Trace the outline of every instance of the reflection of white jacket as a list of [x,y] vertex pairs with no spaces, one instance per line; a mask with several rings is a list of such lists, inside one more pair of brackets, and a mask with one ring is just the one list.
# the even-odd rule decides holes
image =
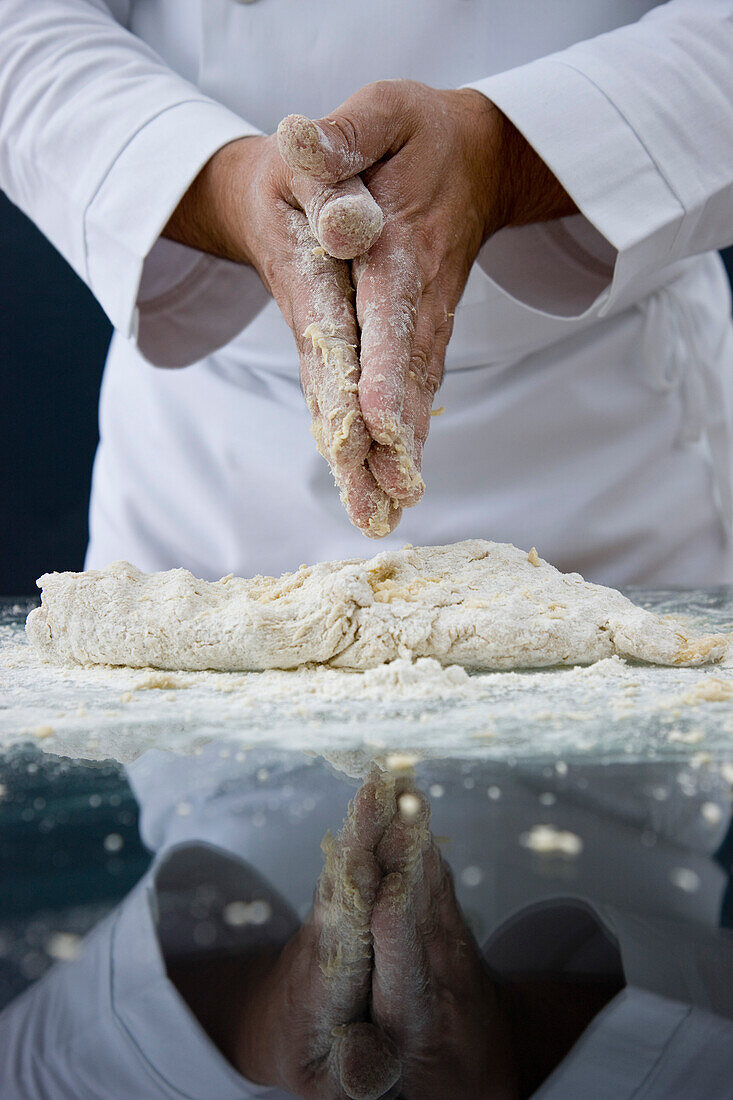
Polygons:
[[[158,239],[161,228],[197,170],[221,144],[258,129],[270,132],[293,109],[318,116],[373,78],[405,76],[446,87],[475,81],[516,122],[559,177],[586,217],[498,234],[484,249],[459,308],[442,397],[447,413],[434,421],[426,458],[427,495],[385,546],[482,536],[538,545],[545,558],[599,580],[704,583],[733,579],[731,536],[732,339],[726,283],[718,259],[706,253],[733,239],[733,3],[727,0],[567,0],[560,19],[553,5],[497,0],[372,0],[366,19],[344,0],[33,0],[4,0],[0,8],[0,186],[38,223],[93,289],[117,328],[105,375],[91,517],[90,566],[123,556],[150,570],[184,564],[201,574],[276,572],[308,560],[364,554],[370,547],[348,523],[309,433],[292,338],[253,272]],[[183,372],[158,371],[149,364],[196,363]]]
[[[596,974],[616,965],[607,937],[615,937],[629,985],[596,1019],[538,1096],[558,1100],[580,1098],[722,1100],[728,1093],[733,1032],[733,954],[717,928],[725,874],[711,858],[729,821],[729,793],[721,787],[694,794],[676,784],[678,768],[571,769],[566,777],[494,766],[473,769],[466,788],[464,772],[431,769],[430,781],[439,780],[444,793],[433,799],[433,829],[446,840],[461,903],[478,932],[492,965],[508,973]],[[0,1016],[0,1094],[4,1100],[156,1100],[165,1096],[207,1100],[261,1095],[221,1059],[166,978],[162,955],[181,955],[197,941],[197,921],[216,928],[217,945],[233,944],[243,935],[283,940],[308,903],[321,861],[318,842],[324,829],[336,826],[353,787],[321,764],[280,754],[252,755],[241,766],[215,744],[194,760],[152,751],[131,767],[131,780],[141,804],[142,836],[159,851],[154,870],[88,938],[80,960],[58,966]],[[539,821],[577,833],[585,842],[582,854],[572,861],[543,860],[517,841]],[[267,898],[274,913],[269,925],[232,930],[220,917],[228,901]],[[681,890],[669,872],[681,867],[698,876],[697,890]],[[467,866],[482,868],[482,881],[469,887],[460,872]],[[717,824],[700,813],[703,800],[721,806]],[[667,798],[649,796],[650,786],[658,794],[667,781]]]

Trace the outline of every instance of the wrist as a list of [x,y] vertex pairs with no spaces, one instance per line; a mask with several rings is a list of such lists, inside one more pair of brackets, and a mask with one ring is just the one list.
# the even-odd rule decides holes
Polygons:
[[470,169],[476,184],[477,201],[484,211],[484,241],[500,229],[554,219],[577,213],[577,207],[548,166],[513,123],[488,97],[478,90],[467,88],[452,94],[463,96],[469,109],[464,130]]
[[506,1023],[508,1039],[517,1073],[520,1098],[530,1098],[567,1055],[594,1018],[623,987],[623,979],[611,976],[588,979],[527,977],[497,979],[502,1014]]
[[560,182],[536,151],[506,115],[498,111],[499,147],[499,192],[497,207],[500,214],[500,221],[497,228],[516,227],[555,219],[577,213],[577,207]]
[[162,236],[192,248],[238,263],[252,263],[251,252],[247,240],[247,188],[253,177],[256,159],[261,155],[263,142],[268,139],[258,136],[239,138],[225,145],[210,158],[184,193],[163,231]]
[[475,89],[463,88],[444,94],[450,96],[460,129],[464,163],[470,180],[473,197],[471,204],[480,217],[481,244],[506,223],[507,214],[505,210],[506,194],[502,186],[501,171],[504,116],[489,98]]
[[282,1085],[279,1072],[282,1061],[276,1049],[281,1029],[281,1021],[272,1007],[272,997],[268,995],[275,984],[275,974],[280,952],[268,948],[246,962],[237,976],[238,997],[237,1010],[230,1033],[230,1045],[226,1055],[240,1074],[255,1084],[270,1087]]
[[269,974],[278,954],[268,948],[250,957],[230,956],[176,961],[167,963],[168,977],[218,1050],[239,1073],[255,1084],[268,1086],[277,1084],[272,1055],[272,1040],[265,993]]

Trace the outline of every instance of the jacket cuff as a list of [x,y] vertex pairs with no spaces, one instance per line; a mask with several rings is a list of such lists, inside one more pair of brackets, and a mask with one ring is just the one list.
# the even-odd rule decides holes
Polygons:
[[[116,1027],[125,1034],[151,1079],[158,1081],[161,1095],[240,1100],[271,1096],[274,1089],[247,1081],[220,1053],[166,974],[166,958],[201,954],[195,943],[196,921],[191,912],[190,898],[197,882],[203,882],[218,898],[207,923],[216,933],[216,948],[233,951],[283,943],[298,927],[297,918],[288,905],[253,868],[223,850],[204,843],[180,845],[169,850],[120,907],[111,935],[110,1000]],[[222,915],[228,900],[264,899],[271,915],[265,924],[229,928]]]
[[[255,315],[268,298],[255,272],[184,248],[163,248],[163,258],[152,259],[154,250],[170,242],[159,241],[160,234],[186,189],[213,154],[231,141],[261,132],[227,109],[211,100],[190,98],[168,107],[138,129],[111,164],[84,215],[84,244],[87,281],[115,327],[127,338],[137,339],[152,357],[164,362],[167,328],[178,341],[178,347],[167,353],[172,365],[194,361],[212,338],[224,344]],[[221,316],[208,341],[192,333],[192,349],[187,353],[176,308],[176,288],[188,309],[196,287],[201,286],[204,305],[214,297],[221,315],[221,290],[213,291],[219,271],[225,286],[244,284],[250,308],[234,305],[235,317]],[[147,257],[155,263],[155,294],[152,300],[138,301]]]
[[632,1100],[642,1095],[650,1100],[666,1100],[674,1095],[695,1098],[724,1096],[730,1084],[730,1045],[733,1038],[733,1022],[687,1004],[665,998],[634,987],[626,987],[595,1018],[563,1061],[534,1095],[534,1100],[564,1100],[568,1097],[592,1095],[600,1100]]
[[557,54],[468,85],[486,96],[508,117],[553,172],[577,206],[582,216],[498,232],[478,256],[483,270],[507,293],[530,307],[558,317],[604,316],[625,288],[638,277],[667,263],[685,211],[637,133],[608,95],[587,76]]

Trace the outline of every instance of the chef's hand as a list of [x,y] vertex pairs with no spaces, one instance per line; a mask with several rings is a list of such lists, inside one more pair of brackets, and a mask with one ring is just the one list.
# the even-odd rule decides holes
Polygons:
[[428,828],[429,808],[423,794],[408,790],[411,814],[397,813],[376,850],[383,877],[377,892],[371,923],[374,949],[374,969],[372,979],[371,1016],[373,1023],[393,1040],[401,1062],[400,1097],[406,1100],[508,1100],[519,1095],[511,1056],[509,1029],[494,986],[456,900],[451,875]]
[[[376,443],[369,453],[368,464],[382,490],[404,506],[416,504],[425,488],[421,476],[422,453],[428,432],[432,402],[442,377],[445,353],[452,329],[454,312],[480,245],[499,228],[558,217],[575,211],[575,207],[554,176],[522,136],[487,98],[475,90],[440,91],[414,81],[396,80],[368,84],[327,117],[316,122],[294,114],[279,126],[280,149],[285,163],[300,177],[337,189],[339,181],[352,181],[359,172],[385,215],[385,227],[373,247],[353,263],[357,317],[361,332],[359,402],[366,426]],[[339,240],[328,224],[316,226],[322,247],[338,255]]]
[[[383,537],[399,523],[400,509],[377,484],[365,461],[373,440],[366,428],[358,400],[359,358],[351,276],[347,259],[367,249],[378,236],[382,225],[382,213],[359,179],[349,180],[335,191],[328,185],[291,173],[279,155],[276,138],[252,136],[228,144],[214,155],[185,193],[164,231],[165,237],[224,258],[254,266],[291,327],[300,354],[302,386],[312,418],[312,430],[319,450],[329,463],[351,521],[370,537]],[[332,255],[325,255],[313,231],[329,238]]]
[[306,1099],[442,1100],[449,1094],[457,1100],[510,1100],[518,1095],[511,1058],[509,1032],[495,990],[455,898],[451,876],[430,833],[428,800],[407,782],[375,769],[357,794],[338,838],[324,840],[326,864],[318,884],[313,912],[279,955],[263,959],[239,984],[248,995],[238,1011],[229,1057],[245,1076],[259,1084],[276,1085]]
[[394,1087],[400,1076],[400,1063],[391,1040],[369,1018],[372,967],[371,916],[381,872],[374,852],[396,810],[393,779],[375,770],[358,792],[337,838],[326,837],[323,844],[326,862],[317,886],[312,914],[277,957],[264,961],[242,980],[241,988],[248,996],[235,1017],[236,1028],[225,1051],[240,1072],[257,1083],[279,1087],[307,1100],[376,1100],[397,1095]]

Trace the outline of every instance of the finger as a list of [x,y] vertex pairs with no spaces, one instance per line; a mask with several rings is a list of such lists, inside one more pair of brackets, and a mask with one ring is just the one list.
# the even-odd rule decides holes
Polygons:
[[[425,293],[421,301],[417,326],[406,380],[402,416],[405,444],[410,454],[415,470],[421,473],[424,447],[429,433],[432,417],[432,408],[443,374],[445,355],[452,328],[452,315],[442,306],[436,307],[433,294]],[[424,481],[414,489],[404,488],[400,458],[391,447],[376,444],[369,451],[368,464],[379,486],[392,498],[399,501],[402,507],[411,507],[418,503],[424,493]],[[368,393],[368,380],[360,382],[360,399],[369,407],[372,398]]]
[[432,836],[429,845],[424,848],[422,864],[424,879],[429,896],[428,907],[421,923],[424,947],[430,973],[439,984],[449,986],[460,975],[473,974],[477,976],[483,972],[483,963],[473,935],[468,926],[455,893],[454,879],[450,868],[444,860]]
[[[460,292],[455,279],[450,279],[446,288],[445,280],[435,281],[426,288],[420,300],[416,327],[404,389],[402,416],[404,442],[416,471],[421,473],[424,447],[427,440],[432,419],[432,407],[443,377],[446,351],[453,328],[454,306]],[[414,489],[404,487],[400,457],[394,448],[378,444],[371,448],[368,458],[369,467],[381,488],[404,507],[411,507],[418,503],[424,493],[424,480]],[[367,410],[365,421],[369,427],[369,410],[374,399],[370,391],[370,373],[362,371],[360,383],[360,402]]]
[[326,256],[311,231],[302,213],[292,210],[287,214],[293,246],[293,284],[296,288],[291,305],[291,324],[301,355],[307,365],[308,380],[320,414],[321,443],[331,464],[363,462],[371,442],[365,428],[358,401],[359,364],[356,349],[358,338],[352,300],[353,290],[347,265]]
[[376,855],[384,874],[400,873],[409,881],[416,864],[420,860],[423,842],[429,835],[430,805],[427,797],[408,780],[398,780],[395,786],[395,802],[396,810],[376,847]]
[[389,773],[374,766],[349,804],[346,817],[336,837],[327,833],[321,845],[326,858],[323,872],[319,881],[319,890],[328,901],[333,891],[332,882],[335,856],[348,849],[373,855],[396,811],[395,778]]
[[422,276],[407,246],[385,230],[365,262],[357,261],[354,265],[357,289],[357,315],[361,330],[361,372],[359,384],[359,401],[365,425],[375,442],[393,451],[396,471],[391,483],[396,501],[412,500],[424,487],[416,457],[412,427],[406,427],[404,420],[406,383],[411,360],[420,300],[423,288]]
[[398,783],[393,774],[374,765],[358,790],[350,806],[342,831],[343,842],[354,843],[366,850],[374,851],[381,840],[397,809]]
[[315,960],[321,983],[314,1057],[323,1057],[330,1049],[333,1041],[332,1030],[354,1020],[367,1011],[371,980],[372,955],[371,944],[371,914],[382,873],[375,856],[375,849],[395,811],[394,778],[375,768],[366,779],[349,806],[346,819],[336,837],[327,834],[322,843],[325,860],[324,868],[317,884],[312,923],[316,933]]
[[315,237],[330,256],[342,259],[351,259],[367,251],[375,242],[381,233],[384,221],[382,211],[362,181],[358,176],[334,185],[326,185],[298,172],[293,172],[290,184],[294,199],[302,206]]
[[379,1100],[387,1095],[401,1077],[401,1064],[393,1045],[384,1033],[372,1024],[365,1022],[358,1022],[336,1030],[330,1060],[333,1074],[350,1100]]
[[327,856],[330,895],[327,901],[319,888],[313,918],[317,933],[314,945],[315,984],[321,990],[313,1003],[315,1033],[314,1056],[322,1056],[331,1048],[333,1028],[363,1016],[367,1012],[371,980],[371,915],[380,880],[380,872],[374,856],[348,851],[340,852],[335,848]]
[[375,855],[376,848],[395,812],[394,780],[389,774],[374,770],[366,780],[349,806],[346,820],[335,839],[328,833],[321,844],[326,861],[317,887],[314,916],[321,929],[321,946],[325,959],[324,974],[331,977],[338,971],[342,972],[363,960],[365,949],[370,954],[370,928],[371,910],[382,873]]
[[433,283],[422,296],[416,337],[407,380],[404,419],[412,427],[417,453],[421,456],[432,422],[431,412],[435,396],[443,380],[446,350],[452,333],[454,314],[450,298],[445,294]]
[[401,506],[394,501],[379,487],[373,474],[366,465],[333,473],[340,492],[341,501],[351,521],[366,537],[376,539],[386,536],[396,528],[401,518]]
[[432,842],[429,829],[430,807],[426,795],[407,784],[397,796],[398,810],[377,847],[377,860],[384,875],[398,873],[410,891],[410,898],[418,925],[425,929],[435,911],[431,901],[431,891],[424,872],[424,857]]
[[428,1023],[430,1014],[428,962],[412,904],[409,885],[400,873],[391,873],[384,878],[379,887],[372,915],[372,931],[374,959],[372,981],[372,1014],[374,1021],[394,1038],[398,1049],[402,1049],[403,1043]]
[[355,397],[350,379],[358,368],[353,348],[338,336],[327,336],[319,324],[313,323],[304,330],[304,337],[311,340],[312,350],[302,350],[302,375],[306,401],[312,415],[311,431],[319,451],[329,463],[343,505],[350,519],[367,537],[380,538],[391,532],[398,524],[401,513],[399,505],[380,488],[365,462],[371,443],[359,411],[353,407]]
[[328,461],[350,518],[368,537],[381,537],[393,530],[399,520],[399,508],[377,485],[365,462],[372,441],[365,427],[358,400],[359,363],[356,348],[358,339],[352,301],[353,290],[348,265],[325,255],[314,237],[303,214],[290,209],[286,215],[293,247],[289,283],[298,289],[288,303],[290,323],[300,352],[304,392],[312,417],[312,433],[320,452]]
[[[416,486],[412,478],[405,485],[404,464],[398,449],[378,443],[370,451],[368,459],[369,467],[381,488],[404,507],[410,507],[419,502],[424,491],[424,482],[421,476],[423,449],[429,430],[432,406],[442,375],[444,357],[450,330],[446,323],[447,310],[439,302],[434,284],[423,293],[418,309],[418,315],[404,387],[404,396],[401,414],[402,438],[416,474],[420,474],[420,481]],[[365,423],[371,423],[371,411],[378,400],[371,372],[362,372],[359,390],[360,402],[365,411]]]
[[[399,523],[400,511],[392,501],[377,485],[374,476],[364,463],[351,466],[346,462],[331,467],[341,501],[352,523],[369,537],[379,538],[390,532]],[[328,437],[329,418],[322,416],[312,376],[317,373],[318,363],[306,353],[301,353],[301,379],[304,396],[312,418],[311,431],[319,452],[331,464],[332,452]]]
[[414,122],[404,108],[404,98],[400,90],[405,84],[399,81],[383,81],[363,87],[328,116],[315,121],[301,115],[289,115],[278,126],[278,143],[282,157],[290,167],[319,179],[335,182],[354,176],[403,144]]

